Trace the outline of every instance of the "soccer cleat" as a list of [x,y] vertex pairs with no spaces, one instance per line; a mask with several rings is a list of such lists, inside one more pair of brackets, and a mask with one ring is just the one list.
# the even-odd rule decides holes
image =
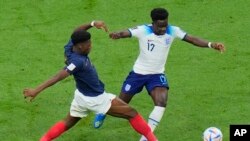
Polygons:
[[102,125],[106,116],[105,114],[99,113],[100,114],[96,114],[94,122],[94,128],[100,128]]

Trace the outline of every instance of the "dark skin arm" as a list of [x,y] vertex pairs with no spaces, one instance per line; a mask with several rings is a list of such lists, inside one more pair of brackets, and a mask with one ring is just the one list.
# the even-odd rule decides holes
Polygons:
[[[108,28],[107,27],[103,21],[94,21],[94,27],[96,27],[98,29],[102,29],[106,32],[108,32]],[[86,31],[91,28],[92,28],[91,23],[86,23],[88,24],[84,24],[76,28],[74,31],[82,30],[86,30]]]
[[[197,37],[189,35],[186,35],[183,40],[196,46],[206,48],[208,47],[208,43],[210,43],[206,41]],[[211,46],[212,48],[221,52],[224,52],[225,50],[225,48],[223,44],[222,43],[212,42],[211,41]]]
[[[27,88],[23,90],[23,94],[25,98],[29,97],[31,102],[40,92],[49,87],[64,79],[70,75],[66,70],[61,70],[53,77],[44,82],[35,88],[36,89]],[[108,28],[107,27],[103,21],[94,21],[93,24],[97,29],[102,29],[106,32],[108,32]],[[84,24],[76,28],[74,31],[81,30],[87,30],[91,28],[91,21],[90,23]]]
[[[98,29],[102,29],[106,32],[108,32],[108,29],[106,25],[103,21],[93,21],[91,22],[87,23],[80,26],[76,28],[75,28],[73,32],[81,30],[85,30],[86,31],[91,28],[94,27],[96,27]],[[66,61],[67,63],[67,58],[65,53],[65,58],[64,63],[67,64]],[[93,22],[93,27],[91,24]],[[73,49],[71,48],[73,47],[69,48],[67,49]]]
[[70,75],[66,70],[63,70],[59,71],[56,75],[45,81],[39,85],[34,89],[30,88],[25,88],[23,91],[24,98],[30,98],[30,101],[34,100],[35,97],[41,92],[47,88],[51,86],[64,79]]
[[110,33],[109,36],[110,38],[115,39],[126,38],[131,37],[131,33],[127,30],[122,30],[124,31],[114,32]]
[[[209,42],[197,37],[193,36],[187,34],[184,38],[183,40],[196,46],[206,48],[208,47],[208,44]],[[123,30],[125,31],[114,32],[110,33],[109,36],[110,38],[115,39],[126,38],[131,37],[131,33],[127,30]],[[222,43],[212,42],[211,45],[212,48],[221,52],[224,52],[225,50],[225,48],[223,44]]]

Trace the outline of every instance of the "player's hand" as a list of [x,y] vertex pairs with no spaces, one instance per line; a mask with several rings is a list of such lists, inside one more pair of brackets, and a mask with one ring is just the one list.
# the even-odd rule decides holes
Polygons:
[[103,21],[94,21],[94,27],[96,27],[98,29],[102,29],[106,32],[110,32],[109,31],[106,25]]
[[224,44],[220,43],[212,43],[211,45],[213,49],[215,49],[221,52],[222,54],[225,50]]
[[25,99],[28,98],[30,102],[34,100],[34,99],[37,95],[38,93],[33,89],[27,88],[23,90],[23,94]]

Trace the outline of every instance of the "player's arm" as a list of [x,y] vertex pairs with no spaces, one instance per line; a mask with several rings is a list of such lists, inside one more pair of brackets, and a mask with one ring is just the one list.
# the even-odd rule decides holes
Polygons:
[[215,42],[209,42],[197,37],[193,36],[187,34],[183,39],[185,41],[199,47],[210,48],[212,48],[221,52],[224,52],[225,50],[224,44]]
[[68,70],[62,70],[60,71],[56,74],[56,75],[49,79],[44,82],[35,88],[36,89],[27,88],[23,90],[23,94],[25,98],[29,97],[31,102],[40,92],[53,85],[69,76],[70,74],[70,73],[66,71]]
[[[104,21],[94,21],[87,23],[80,26],[75,29],[74,32],[77,31],[82,30],[86,30],[86,31],[91,28],[94,27],[96,27],[98,29],[102,29],[106,32],[108,32],[108,29]],[[65,58],[64,63],[67,64],[67,57],[70,56],[70,55],[72,52],[73,45],[71,41],[69,41],[68,44],[67,43],[64,47],[64,54]]]
[[110,38],[115,39],[126,38],[131,37],[131,32],[128,30],[123,30],[125,31],[114,32],[110,33],[109,36]]
[[86,30],[86,31],[91,28],[94,27],[96,27],[98,29],[102,29],[106,32],[108,32],[108,29],[104,21],[92,21],[92,22],[84,24],[76,28],[74,31],[82,30]]

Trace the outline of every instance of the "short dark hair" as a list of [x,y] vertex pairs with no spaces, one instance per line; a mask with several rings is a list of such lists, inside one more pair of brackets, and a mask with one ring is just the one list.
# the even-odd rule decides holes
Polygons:
[[151,12],[151,17],[152,21],[163,20],[167,19],[169,14],[167,10],[163,8],[154,8]]
[[77,30],[79,31],[74,31],[71,36],[72,43],[75,45],[79,43],[85,42],[86,41],[90,39],[91,38],[91,34],[88,32],[84,30]]

